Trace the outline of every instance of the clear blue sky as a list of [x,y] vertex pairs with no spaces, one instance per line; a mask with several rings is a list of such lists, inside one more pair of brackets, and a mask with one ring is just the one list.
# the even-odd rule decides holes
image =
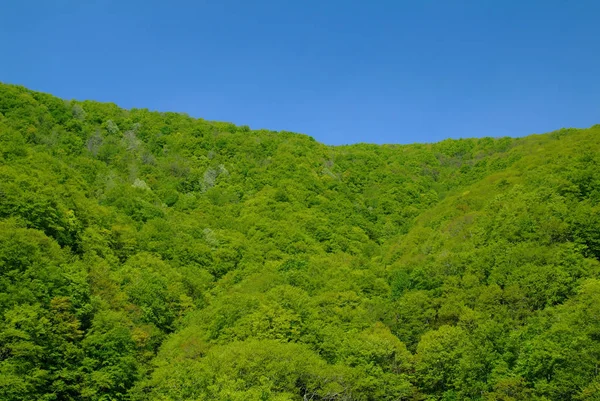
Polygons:
[[0,8],[1,22],[0,81],[19,84],[66,98],[112,101],[121,106],[185,112],[193,116],[250,126],[306,133],[327,144],[364,142],[385,143],[431,142],[450,137],[517,136],[545,132],[566,126],[586,127],[600,122],[600,0],[557,1],[553,0],[435,0],[361,0],[278,0],[146,1],[110,0],[4,0]]

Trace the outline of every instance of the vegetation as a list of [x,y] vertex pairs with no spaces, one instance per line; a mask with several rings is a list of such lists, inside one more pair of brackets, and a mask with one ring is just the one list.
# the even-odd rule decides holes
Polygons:
[[142,109],[124,110],[110,103],[67,101],[16,86],[0,84],[0,400],[14,400],[600,400],[600,125],[585,130],[569,129],[521,138],[447,140],[436,144],[325,146],[304,135],[260,130]]

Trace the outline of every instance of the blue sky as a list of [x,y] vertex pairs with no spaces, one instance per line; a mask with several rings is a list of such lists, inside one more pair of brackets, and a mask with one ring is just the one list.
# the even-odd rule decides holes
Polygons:
[[0,7],[2,47],[0,61],[0,80],[63,97],[114,102],[123,107],[185,112],[196,117],[270,129],[306,133],[327,144],[432,142],[450,137],[518,136],[549,131],[563,127],[584,127],[600,123],[600,1],[513,0],[429,1],[278,0],[142,1],[5,0]]

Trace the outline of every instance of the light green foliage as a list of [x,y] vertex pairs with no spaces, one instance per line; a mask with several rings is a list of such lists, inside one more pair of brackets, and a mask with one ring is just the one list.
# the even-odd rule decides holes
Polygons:
[[586,130],[569,129],[519,139],[503,138],[447,140],[434,144],[325,146],[304,135],[263,130],[141,109],[123,110],[113,104],[62,100],[17,86],[0,85],[0,400],[382,400],[597,400],[600,388],[600,125]]

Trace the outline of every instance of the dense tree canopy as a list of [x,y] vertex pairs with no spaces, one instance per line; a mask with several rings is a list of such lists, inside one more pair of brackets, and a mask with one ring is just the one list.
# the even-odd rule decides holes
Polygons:
[[262,130],[142,109],[124,110],[112,104],[63,100],[17,86],[0,84],[0,400],[489,400],[600,400],[600,126],[525,137],[448,140],[433,144],[325,146],[304,135]]

